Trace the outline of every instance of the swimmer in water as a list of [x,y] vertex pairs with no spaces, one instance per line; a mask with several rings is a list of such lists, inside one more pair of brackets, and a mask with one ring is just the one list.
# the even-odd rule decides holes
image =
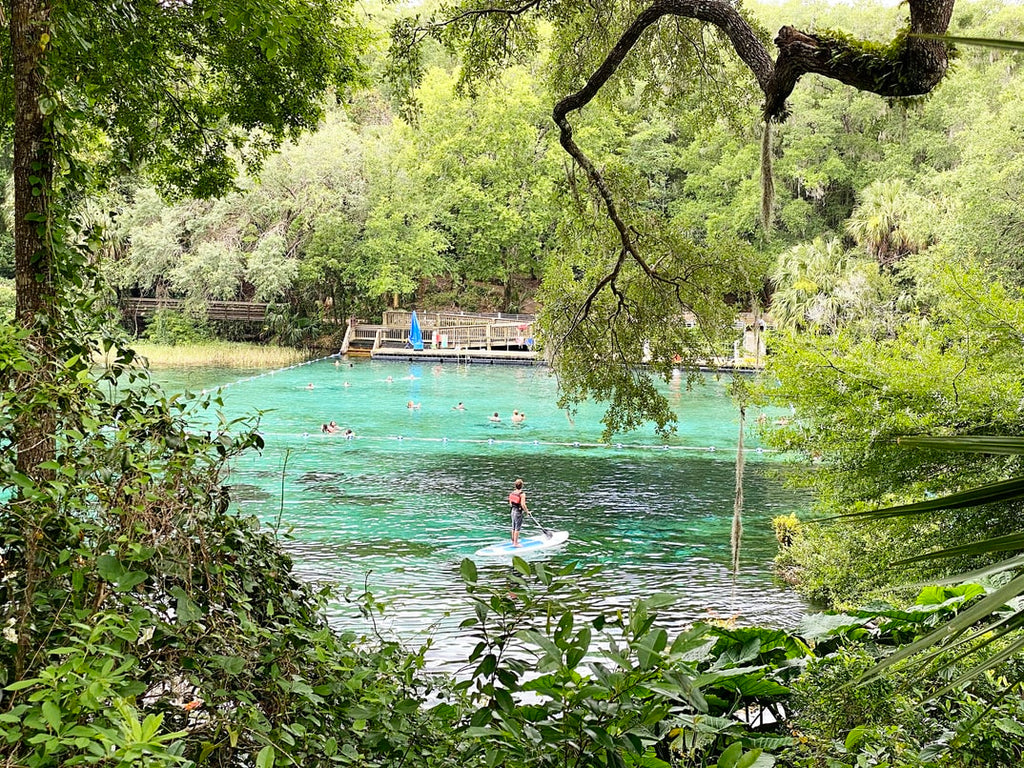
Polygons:
[[501,419],[498,412],[494,412],[492,416],[489,417],[489,421],[494,422],[499,422],[502,420]]

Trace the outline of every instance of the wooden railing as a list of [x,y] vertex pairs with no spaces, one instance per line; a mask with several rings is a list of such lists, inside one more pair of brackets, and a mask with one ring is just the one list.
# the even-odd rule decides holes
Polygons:
[[[527,346],[527,340],[532,340],[534,316],[502,313],[483,313],[479,314],[434,312],[417,312],[425,349],[505,349]],[[354,322],[346,336],[347,346],[368,347],[375,350],[383,346],[402,346],[407,345],[411,323],[411,312],[392,310],[384,313],[382,325]]]
[[[470,313],[448,312],[423,312],[417,311],[417,318],[422,328],[441,328],[471,326],[492,323],[531,324],[535,319],[535,315],[504,313]],[[388,326],[409,327],[411,320],[411,312],[402,310],[389,310],[384,313],[382,320],[383,325]]]
[[[532,325],[520,323],[502,323],[480,324],[477,317],[477,324],[430,327],[421,326],[425,349],[441,348],[450,349],[491,349],[496,347],[503,349],[516,346],[526,346],[528,340],[532,340]],[[409,328],[383,325],[355,324],[347,335],[349,345],[368,346],[375,350],[383,346],[403,346],[408,343]],[[440,339],[435,338],[439,333]]]
[[[267,303],[233,301],[205,301],[206,316],[211,320],[217,320],[261,323],[265,321],[268,307]],[[187,302],[181,299],[161,298],[125,298],[121,303],[124,313],[130,316],[150,317],[157,311],[163,309],[178,311],[185,309]]]

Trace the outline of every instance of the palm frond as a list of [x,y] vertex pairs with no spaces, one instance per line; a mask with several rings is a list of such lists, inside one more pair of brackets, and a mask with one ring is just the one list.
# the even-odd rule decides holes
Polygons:
[[[983,662],[968,670],[945,686],[934,693],[932,697],[938,697],[981,675],[986,671],[995,667],[1011,658],[1024,648],[1024,636],[1012,642],[998,653],[988,658]],[[1010,630],[1006,630],[1003,634],[1007,634]]]
[[966,555],[990,554],[996,552],[1015,551],[1024,550],[1024,532],[1017,532],[975,542],[933,551],[898,561],[894,564],[901,565],[924,561],[924,560],[937,559]]
[[885,508],[850,513],[822,520],[858,518],[883,519],[908,516],[945,509],[952,510],[972,507],[990,503],[1011,501],[1024,498],[1024,476],[979,486],[962,492],[914,503]]
[[[973,583],[1000,573],[1024,567],[1024,555],[1018,556],[997,562],[967,573],[952,575],[912,586],[922,587],[927,585],[938,586],[944,586],[967,583]],[[929,556],[922,556],[923,560]]]
[[959,639],[969,628],[990,616],[1024,591],[1024,575],[1019,575],[963,611],[930,633],[884,658],[861,676],[859,682],[866,683],[879,677],[884,670],[942,642],[947,650],[957,647]]
[[898,438],[897,443],[904,446],[911,447],[971,453],[1018,455],[1024,454],[1024,437],[1016,436],[955,436],[937,437],[915,436]]

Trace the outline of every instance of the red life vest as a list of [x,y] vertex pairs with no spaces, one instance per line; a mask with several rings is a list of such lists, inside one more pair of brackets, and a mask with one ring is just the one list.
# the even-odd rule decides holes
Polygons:
[[522,491],[516,490],[509,494],[509,501],[510,505],[518,507],[521,506],[522,498]]

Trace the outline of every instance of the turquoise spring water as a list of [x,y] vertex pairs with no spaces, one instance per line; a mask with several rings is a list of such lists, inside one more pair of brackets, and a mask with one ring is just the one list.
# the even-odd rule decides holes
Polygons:
[[[625,608],[635,598],[659,592],[677,593],[680,599],[664,623],[677,631],[693,620],[715,616],[781,627],[795,626],[806,608],[799,596],[774,582],[769,563],[776,545],[768,522],[773,516],[806,506],[806,497],[785,488],[775,472],[779,465],[748,428],[742,566],[738,576],[731,575],[729,537],[732,516],[738,415],[726,392],[727,381],[713,381],[690,392],[678,381],[664,388],[679,416],[678,433],[665,443],[650,428],[617,437],[613,445],[600,444],[602,406],[586,404],[571,421],[556,405],[556,382],[543,367],[321,361],[239,379],[238,372],[218,371],[158,376],[170,391],[223,388],[226,414],[236,416],[261,410],[266,450],[240,459],[232,470],[233,497],[242,510],[291,532],[289,547],[301,577],[370,591],[391,603],[379,627],[415,643],[434,636],[442,660],[458,660],[466,654],[455,628],[467,612],[458,564],[480,547],[508,537],[508,493],[515,478],[525,479],[529,505],[544,527],[569,530],[571,539],[562,549],[534,555],[559,564],[574,561],[602,569],[582,579],[594,610]],[[331,619],[340,626],[363,627],[352,605],[333,605]],[[320,425],[333,420],[356,433],[356,440],[320,433]],[[499,561],[480,561],[481,576],[500,575],[509,567]],[[511,424],[512,409],[526,412],[525,423]],[[535,532],[528,517],[523,531]],[[501,423],[487,420],[497,410]]]

